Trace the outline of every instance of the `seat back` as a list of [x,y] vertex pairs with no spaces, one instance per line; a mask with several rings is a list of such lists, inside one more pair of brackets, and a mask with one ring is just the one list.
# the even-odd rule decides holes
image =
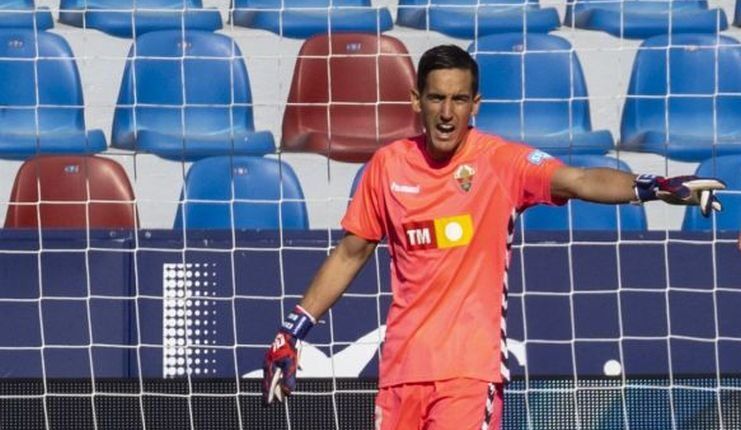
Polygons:
[[188,8],[191,9],[199,9],[203,7],[202,0],[61,0],[60,9],[65,10],[85,9],[100,10],[131,10],[136,9],[140,10],[153,9],[168,9],[179,10]]
[[161,131],[172,134],[195,134],[224,133],[254,130],[252,102],[248,73],[241,52],[233,40],[226,36],[202,31],[192,31],[168,30],[143,34],[137,38],[130,51],[125,69],[114,118],[112,141],[116,147],[130,147],[136,131],[143,130]]
[[10,28],[0,30],[0,135],[4,133],[19,133],[30,134],[52,130],[60,132],[73,129],[84,130],[84,104],[79,72],[69,45],[60,35],[46,32],[37,32],[32,29]]
[[[647,230],[647,225],[645,211],[642,206],[629,204],[619,205],[610,205],[591,203],[580,200],[571,200],[567,205],[560,207],[539,206],[526,210],[523,215],[524,229],[529,230],[613,230],[619,229],[623,231],[630,230],[636,231]],[[630,172],[630,167],[622,161],[610,157],[593,155],[576,155],[564,160],[569,165],[580,167],[608,167]],[[571,217],[571,222],[569,222],[569,209]]]
[[713,214],[714,219],[703,217],[697,207],[687,207],[682,227],[683,231],[700,231],[713,229],[713,221],[715,221],[715,229],[722,230],[741,231],[741,155],[728,155],[707,160],[701,163],[696,171],[696,175],[703,177],[715,177],[725,181],[727,189],[718,193],[718,197],[723,206],[723,211]]
[[482,96],[482,103],[475,121],[478,127],[511,138],[528,141],[528,135],[540,135],[571,131],[591,131],[591,126],[586,85],[580,63],[569,42],[559,37],[545,34],[510,34],[483,36],[469,48],[475,55],[480,67],[480,92]]
[[192,165],[187,175],[182,197],[183,203],[177,213],[174,227],[214,229],[308,229],[308,217],[303,194],[298,178],[290,166],[278,160],[246,156],[244,157],[214,157],[200,160]]
[[400,7],[411,6],[433,6],[437,5],[452,6],[456,5],[467,6],[496,5],[509,6],[526,4],[529,6],[535,6],[539,5],[539,0],[400,0],[399,5]]
[[705,34],[673,34],[670,47],[668,36],[656,36],[645,41],[641,46],[634,63],[621,123],[621,133],[623,141],[629,141],[646,130],[662,131],[671,135],[691,135],[710,136],[716,134],[721,140],[724,135],[738,135],[741,130],[741,47],[738,41],[730,37]]
[[708,0],[613,0],[609,1],[601,0],[569,0],[568,5],[584,3],[592,3],[599,8],[599,4],[608,5],[608,7],[612,7],[621,3],[627,3],[640,4],[646,7],[647,10],[662,10],[671,7],[676,9],[682,7],[691,7],[701,9],[708,9]]
[[287,9],[316,8],[326,8],[330,6],[339,7],[371,7],[371,0],[236,0],[235,5],[236,8],[252,9],[270,9],[274,10]]
[[368,163],[364,163],[358,170],[354,176],[353,179],[351,186],[350,193],[350,198],[351,200],[354,196],[356,191],[359,185],[366,168],[367,164]]
[[[368,156],[354,155],[352,144],[331,146],[342,139],[351,141],[370,140],[374,149],[388,142],[422,132],[419,118],[410,107],[410,89],[414,87],[416,76],[407,48],[398,39],[388,36],[354,33],[337,33],[312,37],[306,41],[302,47],[297,60],[283,121],[283,147],[288,150],[318,152],[337,159],[367,160]],[[320,134],[319,144],[307,148],[306,134]]]
[[0,10],[33,10],[36,8],[33,0],[2,0],[0,3]]
[[133,229],[137,225],[134,193],[124,170],[119,164],[110,159],[93,156],[38,156],[24,162],[17,174],[11,194],[9,207],[5,223],[5,228],[58,228],[81,229],[120,228]]

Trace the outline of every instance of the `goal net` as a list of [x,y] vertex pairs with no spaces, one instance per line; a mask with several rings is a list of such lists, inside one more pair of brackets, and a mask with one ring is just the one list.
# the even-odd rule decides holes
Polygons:
[[[430,46],[453,43],[469,50],[481,65],[482,106],[474,126],[531,144],[574,165],[614,167],[671,176],[700,173],[722,178],[730,186],[719,195],[727,210],[705,221],[690,209],[659,204],[596,207],[573,202],[561,209],[530,209],[518,218],[508,271],[507,306],[508,368],[513,380],[506,387],[503,429],[741,429],[741,254],[738,249],[741,209],[738,119],[741,115],[741,33],[732,2],[655,2],[655,10],[692,8],[695,21],[679,12],[663,15],[671,36],[632,20],[634,2],[583,0],[574,4],[542,0],[539,6],[514,2],[332,2],[332,6],[286,2],[223,1],[138,6],[147,13],[131,15],[132,4],[40,1],[0,11],[27,29],[0,28],[0,121],[9,131],[0,134],[0,275],[0,429],[374,429],[374,403],[387,311],[391,302],[389,248],[383,242],[346,293],[313,330],[303,345],[297,390],[285,403],[264,409],[260,392],[261,360],[281,321],[299,300],[318,267],[343,234],[339,224],[362,166],[379,143],[422,130],[407,104],[417,60]],[[312,46],[304,45],[318,19],[338,27]],[[517,22],[508,29],[499,13]],[[347,35],[350,23],[365,30]],[[648,68],[636,72],[640,57]]]

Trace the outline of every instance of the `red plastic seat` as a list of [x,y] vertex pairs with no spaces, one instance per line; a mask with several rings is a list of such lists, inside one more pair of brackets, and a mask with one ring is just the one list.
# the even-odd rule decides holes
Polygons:
[[122,167],[113,160],[92,156],[40,156],[28,160],[21,167],[15,178],[5,223],[5,228],[39,228],[39,213],[42,228],[94,229],[99,228],[135,228],[137,219],[133,191],[126,174]]
[[295,66],[293,79],[283,120],[282,147],[285,151],[318,153],[335,160],[351,162],[366,162],[380,146],[395,140],[422,133],[421,122],[410,106],[410,90],[414,87],[416,77],[409,53],[401,41],[392,37],[353,33],[337,33],[330,35],[315,36],[304,43]]

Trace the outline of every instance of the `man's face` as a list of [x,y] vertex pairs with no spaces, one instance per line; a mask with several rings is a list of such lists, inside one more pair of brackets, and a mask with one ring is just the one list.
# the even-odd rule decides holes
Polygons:
[[424,125],[427,139],[427,149],[431,157],[438,160],[443,160],[451,157],[458,149],[463,142],[467,134],[470,117],[478,112],[480,101],[480,95],[472,93],[472,75],[470,71],[462,69],[439,69],[430,72],[427,76],[426,86],[421,94],[415,89],[412,90],[412,104],[415,111],[421,114]]

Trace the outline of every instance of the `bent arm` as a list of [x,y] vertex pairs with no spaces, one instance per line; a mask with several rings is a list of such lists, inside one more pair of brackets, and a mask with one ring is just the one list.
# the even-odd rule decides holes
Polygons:
[[628,203],[636,200],[634,188],[636,175],[609,168],[578,168],[565,166],[554,172],[551,184],[551,194],[556,197],[569,199],[574,198],[600,203]]
[[300,306],[312,316],[317,319],[322,315],[339,299],[376,248],[377,242],[369,241],[351,233],[347,233],[323,263],[301,300]]

